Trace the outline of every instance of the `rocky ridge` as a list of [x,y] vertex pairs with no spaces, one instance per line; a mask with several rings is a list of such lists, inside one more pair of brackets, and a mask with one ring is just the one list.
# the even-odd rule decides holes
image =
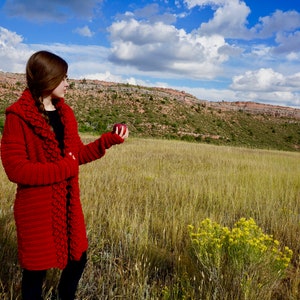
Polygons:
[[[192,95],[183,91],[167,88],[148,87],[86,79],[76,80],[70,79],[68,92],[66,96],[66,101],[73,109],[77,118],[80,132],[100,134],[111,129],[114,123],[124,122],[129,126],[132,137],[148,137],[174,139],[246,147],[274,149],[293,151],[300,151],[300,109],[252,102],[230,102],[224,101],[216,102],[199,99]],[[0,133],[3,127],[5,118],[4,114],[5,108],[17,99],[25,87],[25,74],[0,73]]]
[[[234,102],[222,101],[216,102],[199,99],[192,95],[183,91],[179,91],[174,89],[153,87],[151,88],[139,87],[139,92],[145,94],[163,97],[171,97],[176,100],[187,104],[188,105],[200,104],[203,106],[210,107],[224,111],[244,111],[253,114],[262,114],[271,115],[277,117],[290,117],[300,119],[300,109],[283,106],[273,105],[254,102],[246,102],[240,101]],[[74,80],[70,79],[71,87],[72,86],[81,91],[93,89],[95,87],[102,88],[103,90],[110,89],[110,91],[114,91],[120,93],[127,93],[137,88],[135,86],[124,84],[94,80],[86,80],[88,79]],[[25,75],[23,74],[0,72],[0,96],[8,92],[8,90],[13,91],[18,95],[20,89],[22,89],[25,85]]]

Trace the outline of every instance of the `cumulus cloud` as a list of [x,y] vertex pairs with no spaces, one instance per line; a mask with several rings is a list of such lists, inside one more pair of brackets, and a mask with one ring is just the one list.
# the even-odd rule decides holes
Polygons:
[[257,25],[253,27],[252,31],[255,31],[256,37],[259,38],[266,38],[271,37],[278,33],[286,32],[290,32],[295,30],[300,27],[300,13],[295,11],[290,11],[284,12],[280,10],[276,10],[272,15],[268,16],[260,17]]
[[202,23],[198,31],[202,34],[210,35],[216,33],[216,32],[226,38],[234,38],[249,39],[249,33],[247,27],[246,29],[247,21],[247,16],[249,15],[250,11],[249,7],[243,2],[235,0],[229,1],[213,1],[215,5],[221,5],[215,10],[213,18],[206,23]]
[[77,17],[88,18],[93,16],[93,12],[97,4],[101,3],[103,0],[87,0],[83,1],[79,0],[66,0],[62,1],[56,0],[52,1],[46,0],[7,0],[4,6],[4,9],[8,15],[13,16],[22,17],[31,21],[39,21],[43,22],[55,20],[58,21],[63,21],[71,17],[75,16]]
[[285,87],[285,77],[281,74],[269,68],[263,68],[253,71],[247,71],[245,74],[236,76],[233,77],[233,81],[231,87],[236,90],[240,90],[263,91],[270,91],[274,89],[281,89]]
[[12,48],[16,46],[22,42],[23,41],[23,37],[19,35],[15,32],[9,31],[8,29],[1,27],[0,28],[0,45],[2,49],[7,48]]
[[0,70],[5,72],[10,71],[8,72],[24,73],[25,69],[25,64],[28,58],[32,53],[28,47],[23,43],[23,37],[14,32],[7,30],[6,28],[0,27],[0,54],[1,68]]
[[243,98],[242,100],[248,99],[248,101],[253,101],[272,102],[281,105],[288,103],[292,106],[300,105],[300,73],[296,73],[291,75],[284,76],[282,73],[276,72],[270,68],[261,68],[261,69],[252,71],[248,71],[241,75],[235,76],[233,78],[231,86],[230,86],[232,90],[236,91],[238,96]]
[[273,52],[278,54],[283,53],[297,52],[300,51],[300,31],[296,30],[300,28],[300,13],[294,10],[286,11],[277,10],[269,16],[261,16],[258,23],[251,28],[248,28],[248,23],[247,19],[251,12],[251,11],[244,1],[234,0],[184,0],[185,3],[189,9],[196,7],[210,6],[214,13],[213,17],[207,22],[201,24],[198,30],[201,35],[209,35],[217,33],[221,35],[226,39],[228,38],[244,40],[274,38],[277,45],[273,46]]
[[234,0],[184,0],[185,3],[189,9],[191,9],[197,6],[201,7],[208,6],[214,11],[213,17],[207,22],[202,23],[198,29],[201,34],[210,35],[218,33],[219,34],[226,38],[234,38],[249,39],[249,31],[247,28],[247,18],[250,13],[250,8],[246,5],[244,1]]
[[228,52],[230,47],[220,35],[215,35],[208,37],[195,34],[189,34],[182,30],[170,25],[158,22],[153,24],[131,19],[113,23],[109,29],[110,36],[113,46],[111,50],[110,60],[116,63],[134,66],[140,70],[162,72],[173,74],[173,76],[185,76],[187,73],[190,77],[197,78],[213,78],[220,70],[220,65],[228,59]]
[[233,89],[240,90],[252,90],[268,91],[276,89],[278,90],[291,89],[295,88],[300,90],[300,73],[296,73],[291,75],[284,76],[282,73],[276,72],[270,68],[260,68],[262,69],[251,71],[245,72],[245,74],[236,76],[233,77],[233,82],[231,86]]

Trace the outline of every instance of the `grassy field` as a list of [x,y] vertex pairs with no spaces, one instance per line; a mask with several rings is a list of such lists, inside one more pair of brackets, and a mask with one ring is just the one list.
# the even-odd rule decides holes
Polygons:
[[[90,246],[88,254],[89,261],[78,291],[78,300],[110,299],[276,299],[300,299],[300,264],[299,260],[300,246],[299,242],[300,230],[300,153],[262,150],[192,143],[181,141],[130,138],[124,144],[112,147],[102,159],[80,168],[81,198],[85,214]],[[188,225],[199,226],[206,217],[229,229],[241,218],[253,218],[262,231],[280,242],[280,245],[289,247],[293,252],[293,257],[285,275],[265,289],[261,287],[253,288],[251,293],[238,294],[234,291],[232,282],[224,281],[222,285],[218,285],[218,292],[205,278],[206,272],[193,256],[188,230]],[[0,298],[4,300],[13,299],[20,299],[20,271],[17,260],[15,232],[12,207],[14,198],[15,186],[9,183],[1,167],[0,172],[1,183],[0,195],[1,199],[0,220]],[[49,272],[45,286],[45,294],[49,294],[57,282],[59,274],[56,270]],[[242,279],[235,278],[237,287],[243,285]]]

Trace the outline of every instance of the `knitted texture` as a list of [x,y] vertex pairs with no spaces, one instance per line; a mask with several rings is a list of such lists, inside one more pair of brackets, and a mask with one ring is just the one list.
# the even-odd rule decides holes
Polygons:
[[[17,191],[14,206],[14,212],[17,230],[19,260],[21,267],[31,270],[41,270],[56,267],[63,269],[66,265],[69,257],[73,260],[79,260],[83,252],[87,250],[88,245],[84,221],[84,217],[80,201],[80,197],[78,177],[79,165],[87,163],[102,157],[112,145],[119,144],[124,141],[119,135],[110,132],[105,133],[98,139],[86,145],[83,144],[78,134],[77,123],[72,109],[60,98],[56,106],[65,129],[64,140],[64,154],[62,155],[53,131],[46,121],[39,112],[28,89],[26,89],[18,101],[6,109],[6,119],[1,142],[1,155],[3,166],[9,179],[17,184]],[[75,161],[68,153],[70,152],[76,157]],[[69,199],[68,214],[67,213],[67,199]]]

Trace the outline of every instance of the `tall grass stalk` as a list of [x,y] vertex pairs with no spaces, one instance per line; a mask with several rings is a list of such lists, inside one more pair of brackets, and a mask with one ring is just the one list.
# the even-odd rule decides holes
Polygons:
[[[89,261],[78,291],[78,300],[107,299],[176,299],[202,299],[199,295],[206,289],[213,294],[213,287],[203,284],[201,273],[191,258],[188,225],[199,226],[204,219],[208,218],[224,226],[232,227],[240,218],[252,218],[263,231],[271,235],[283,245],[289,247],[294,253],[287,277],[281,281],[264,299],[299,299],[299,281],[300,187],[300,153],[295,153],[208,145],[176,141],[147,139],[130,139],[124,144],[111,148],[102,159],[80,168],[81,197],[85,214],[90,245],[88,254]],[[14,195],[14,187],[7,179],[2,169],[0,169],[1,186],[0,235],[1,258],[0,283],[0,299],[18,299],[20,274],[16,256],[16,246],[12,207]],[[58,280],[59,272],[51,271],[45,285],[45,293],[48,294]],[[232,287],[228,284],[225,288],[225,295]]]

